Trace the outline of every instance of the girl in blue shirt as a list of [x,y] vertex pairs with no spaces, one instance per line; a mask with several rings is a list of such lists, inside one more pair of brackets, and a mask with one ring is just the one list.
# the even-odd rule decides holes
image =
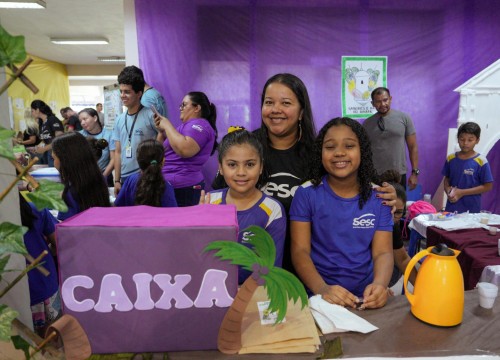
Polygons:
[[292,243],[292,260],[296,271],[310,292],[321,295],[326,301],[343,306],[369,308],[378,308],[386,304],[388,293],[387,289],[393,268],[392,237],[392,218],[389,207],[384,205],[372,189],[371,179],[377,178],[372,162],[369,138],[364,129],[358,122],[348,118],[335,118],[327,123],[321,130],[315,142],[312,159],[310,181],[303,184],[295,193],[290,212]]
[[162,168],[165,160],[163,145],[154,139],[143,140],[138,146],[137,153],[137,161],[141,172],[130,175],[123,184],[114,204],[116,206],[148,205],[158,207],[177,207],[177,204],[173,186],[163,177]]
[[[218,149],[219,171],[228,187],[224,189],[211,192],[205,198],[203,190],[200,203],[221,204],[232,204],[236,206],[239,231],[238,242],[250,247],[247,241],[252,234],[244,231],[247,227],[254,225],[259,226],[267,231],[274,240],[276,252],[275,266],[282,267],[286,225],[286,216],[282,204],[258,189],[262,186],[263,156],[263,151],[261,143],[255,135],[245,130],[237,130],[225,135]],[[240,285],[250,276],[251,272],[240,268],[238,279]]]
[[22,225],[29,229],[24,235],[24,243],[29,254],[34,258],[40,256],[43,251],[49,252],[42,260],[43,267],[50,273],[46,276],[36,269],[28,272],[28,280],[30,296],[30,303],[34,330],[39,336],[44,336],[46,328],[60,316],[61,312],[61,306],[60,297],[58,289],[58,276],[55,261],[51,254],[49,243],[55,247],[55,224],[57,220],[53,218],[48,209],[38,210],[32,203],[28,203],[20,193],[19,196],[19,201]]
[[104,178],[97,164],[89,143],[82,134],[75,132],[70,132],[54,139],[52,146],[52,155],[54,159],[54,165],[60,174],[61,182],[64,184],[63,199],[68,207],[68,212],[59,212],[57,219],[62,221],[91,207],[110,207],[109,192]]

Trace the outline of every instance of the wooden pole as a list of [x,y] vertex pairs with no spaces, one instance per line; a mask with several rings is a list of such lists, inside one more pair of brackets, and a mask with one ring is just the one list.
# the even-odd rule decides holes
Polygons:
[[[11,190],[17,183],[20,180],[27,174],[29,169],[39,160],[36,157],[30,161],[28,165],[24,168],[21,168],[22,170],[19,174],[11,183],[0,195],[0,203]],[[29,181],[33,188],[37,188],[39,186],[38,181],[37,183],[35,179],[30,176],[31,180],[27,179]],[[15,161],[12,163],[16,163]],[[13,165],[16,166],[16,164]]]
[[18,78],[29,65],[33,60],[32,58],[28,58],[17,71],[13,74],[11,76],[4,84],[0,89],[0,94],[1,94],[6,91],[9,86]]
[[[36,94],[40,91],[39,90],[28,78],[28,77],[21,73],[19,76],[19,78],[23,83],[26,86],[35,94]],[[15,73],[19,70],[15,65],[11,64],[8,65],[8,67]]]
[[30,357],[32,357],[38,352],[48,343],[57,336],[57,332],[55,331],[53,331],[40,343],[30,355]]

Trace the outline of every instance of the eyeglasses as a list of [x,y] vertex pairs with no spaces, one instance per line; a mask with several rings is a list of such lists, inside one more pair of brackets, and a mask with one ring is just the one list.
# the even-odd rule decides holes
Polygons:
[[189,105],[191,104],[183,102],[182,102],[179,107],[180,110],[182,110]]
[[378,118],[377,124],[378,126],[381,131],[385,131],[385,125],[384,118],[382,116]]

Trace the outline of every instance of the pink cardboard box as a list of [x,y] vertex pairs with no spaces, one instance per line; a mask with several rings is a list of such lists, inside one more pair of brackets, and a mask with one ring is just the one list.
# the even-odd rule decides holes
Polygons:
[[233,206],[202,205],[193,207],[175,208],[157,208],[144,206],[90,209],[57,225],[58,254],[63,311],[76,317],[86,332],[91,344],[93,353],[152,352],[216,349],[216,341],[220,324],[237,291],[237,267],[214,257],[212,253],[204,253],[203,249],[211,242],[217,240],[237,241],[238,230],[236,210]]

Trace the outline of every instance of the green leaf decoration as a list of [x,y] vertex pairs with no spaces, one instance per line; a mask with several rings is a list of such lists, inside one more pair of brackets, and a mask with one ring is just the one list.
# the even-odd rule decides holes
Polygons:
[[257,255],[263,262],[263,265],[267,266],[270,270],[274,265],[276,255],[276,251],[274,241],[270,235],[265,230],[260,227],[256,226],[250,226],[242,231],[253,233],[249,237],[249,242],[253,247],[254,251]]
[[21,350],[24,352],[26,359],[30,359],[30,344],[20,336],[16,335],[11,337],[12,342],[15,348],[16,349]]
[[12,150],[14,154],[15,153],[25,153],[26,151],[26,149],[24,145],[16,144],[18,145],[14,145]]
[[7,255],[0,258],[0,281],[2,280],[2,276],[5,271],[5,268],[10,258],[10,255]]
[[213,250],[218,250],[214,255],[222,260],[230,260],[232,264],[243,266],[247,270],[252,270],[252,265],[256,263],[269,269],[269,273],[258,275],[265,280],[265,286],[270,303],[269,310],[277,313],[276,323],[282,322],[285,317],[287,310],[288,301],[292,299],[295,304],[300,298],[302,310],[308,303],[308,298],[303,284],[291,273],[283,269],[274,266],[276,251],[273,239],[265,230],[257,226],[251,226],[243,230],[244,231],[253,233],[249,237],[248,243],[253,247],[250,249],[244,245],[229,241],[216,241],[209,244],[204,250],[205,252]]
[[0,341],[9,341],[11,336],[11,332],[12,322],[18,315],[18,314],[15,310],[11,309],[5,305],[0,305]]
[[252,265],[255,263],[260,263],[258,257],[252,250],[245,246],[241,244],[235,242],[229,241],[215,241],[206,246],[204,250],[205,252],[213,250],[218,250],[214,255],[222,260],[230,260],[231,264],[243,266],[246,270],[251,270]]
[[308,298],[304,287],[300,281],[291,273],[283,269],[275,267],[271,270],[269,274],[262,277],[266,280],[265,287],[267,291],[268,298],[270,299],[269,310],[272,312],[277,312],[277,316],[276,323],[283,321],[287,311],[288,300],[292,300],[295,304],[300,298],[302,310],[308,303]]
[[15,134],[15,131],[9,130],[4,128],[0,126],[0,157],[11,159],[15,160],[14,154],[12,150],[12,139]]
[[22,254],[28,254],[24,243],[23,235],[28,229],[25,227],[8,222],[4,222],[0,224],[0,255],[8,252]]
[[335,337],[334,339],[330,340],[326,340],[323,345],[323,350],[324,348],[323,354],[317,359],[329,359],[338,358],[342,357],[343,353],[342,343],[340,337]]
[[272,276],[266,276],[266,284],[267,294],[270,301],[269,306],[270,312],[277,312],[277,318],[275,324],[282,322],[285,317],[288,307],[288,299],[283,284],[280,279]]
[[11,36],[0,24],[0,67],[10,64],[20,63],[24,61],[27,56],[24,43],[25,39],[23,35],[17,36]]
[[28,193],[27,196],[34,204],[39,211],[45,208],[66,212],[68,209],[66,204],[62,198],[62,193],[64,189],[64,185],[62,184],[47,180],[41,180],[39,182],[40,186],[33,192]]
[[301,302],[301,308],[303,309],[308,303],[308,297],[304,286],[300,280],[293,274],[286,270],[281,268],[275,267],[269,274],[264,276],[265,280],[269,277],[277,278],[283,285],[284,290],[286,290],[286,294],[287,298],[292,300],[295,304],[299,299]]

